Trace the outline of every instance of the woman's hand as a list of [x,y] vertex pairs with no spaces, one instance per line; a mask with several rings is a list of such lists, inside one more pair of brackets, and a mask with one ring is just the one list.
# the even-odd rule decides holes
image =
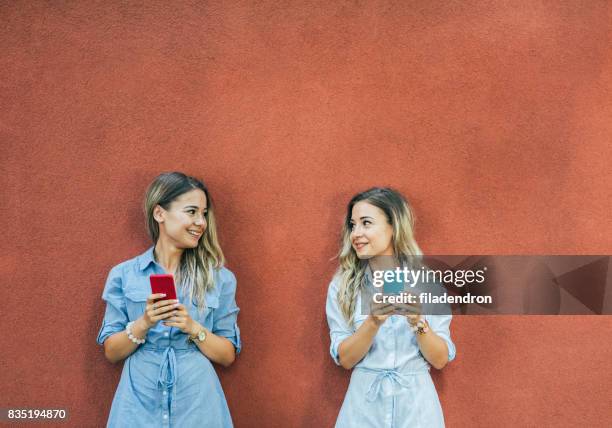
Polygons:
[[164,321],[164,325],[171,327],[175,327],[179,329],[184,333],[190,336],[195,336],[203,327],[196,321],[192,319],[189,313],[186,308],[183,304],[178,304],[176,309],[173,313],[173,316]]
[[152,328],[158,321],[169,318],[174,314],[176,309],[178,306],[178,300],[170,299],[172,300],[162,300],[154,301],[158,299],[165,297],[165,294],[159,293],[155,294],[151,294],[147,299],[145,310],[145,312],[142,317],[143,320],[148,329]]
[[403,315],[407,318],[408,322],[411,326],[415,326],[421,318],[422,312],[422,305],[418,300],[413,303],[397,303],[394,305],[397,313]]
[[392,315],[395,309],[393,305],[389,303],[373,303],[371,306],[371,312],[369,317],[377,326],[381,326],[385,322],[388,317]]

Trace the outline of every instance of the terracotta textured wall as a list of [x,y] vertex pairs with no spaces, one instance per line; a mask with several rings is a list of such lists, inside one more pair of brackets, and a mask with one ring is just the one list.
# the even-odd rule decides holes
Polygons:
[[[107,363],[95,340],[105,307],[100,297],[109,268],[149,246],[139,205],[147,183],[160,171],[181,170],[204,178],[216,198],[222,241],[231,269],[237,274],[244,351],[233,367],[218,370],[237,427],[325,427],[334,424],[350,375],[331,361],[324,305],[345,204],[352,194],[373,185],[392,185],[410,197],[419,218],[417,237],[426,252],[434,254],[610,254],[612,250],[611,192],[612,86],[612,5],[607,1],[567,1],[245,2],[3,2],[0,6],[0,104],[2,249],[0,255],[3,288],[1,406],[68,406],[73,427],[104,425],[121,368]],[[467,317],[456,317],[451,328],[458,348],[457,359],[434,377],[449,426],[611,426],[611,317]]]

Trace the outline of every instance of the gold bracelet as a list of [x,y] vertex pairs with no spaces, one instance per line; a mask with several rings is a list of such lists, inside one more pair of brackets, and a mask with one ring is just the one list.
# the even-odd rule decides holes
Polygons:
[[411,328],[414,333],[419,335],[423,335],[429,331],[429,329],[428,325],[426,321],[422,319],[419,319],[415,324],[411,324]]

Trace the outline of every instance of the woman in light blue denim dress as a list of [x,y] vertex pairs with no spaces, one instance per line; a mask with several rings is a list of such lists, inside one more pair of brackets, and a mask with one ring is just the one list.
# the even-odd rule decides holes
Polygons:
[[335,427],[444,427],[444,419],[437,393],[429,373],[430,365],[440,369],[455,357],[455,347],[450,336],[451,315],[422,315],[420,305],[382,303],[362,305],[362,290],[372,278],[372,272],[391,270],[421,253],[413,234],[414,219],[407,202],[398,192],[387,188],[374,188],[356,195],[349,203],[342,236],[342,246],[339,256],[340,265],[329,287],[326,308],[331,340],[330,354],[337,364],[352,371],[351,380]]
[[[107,427],[232,427],[232,421],[221,385],[211,362],[229,366],[241,349],[240,335],[237,323],[238,308],[235,301],[236,283],[234,275],[223,266],[224,258],[218,243],[212,203],[209,192],[201,181],[177,172],[159,175],[149,187],[145,200],[145,215],[154,246],[139,256],[115,266],[110,272],[102,295],[107,304],[103,323],[96,342],[104,345],[105,355],[112,362],[125,360],[121,377],[111,408]],[[169,300],[158,294],[151,294],[149,275],[172,273],[176,282],[177,300]]]

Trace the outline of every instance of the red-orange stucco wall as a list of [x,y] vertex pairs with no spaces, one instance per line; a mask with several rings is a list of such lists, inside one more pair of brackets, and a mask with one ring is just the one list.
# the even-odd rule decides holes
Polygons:
[[[332,427],[348,385],[349,373],[332,364],[324,305],[345,204],[352,194],[373,185],[394,185],[411,200],[418,216],[417,237],[425,252],[435,254],[610,254],[612,250],[611,192],[612,86],[612,6],[605,1],[369,2],[132,2],[85,2],[3,2],[0,6],[0,100],[2,252],[2,406],[68,407],[72,426],[104,425],[121,368],[107,362],[95,341],[104,310],[101,294],[108,269],[148,247],[140,205],[145,186],[159,171],[180,170],[204,178],[216,199],[221,237],[229,267],[237,276],[244,349],[234,366],[219,372],[236,427]],[[457,359],[434,377],[449,426],[611,426],[612,317],[465,317],[455,317],[451,328],[458,350]]]

